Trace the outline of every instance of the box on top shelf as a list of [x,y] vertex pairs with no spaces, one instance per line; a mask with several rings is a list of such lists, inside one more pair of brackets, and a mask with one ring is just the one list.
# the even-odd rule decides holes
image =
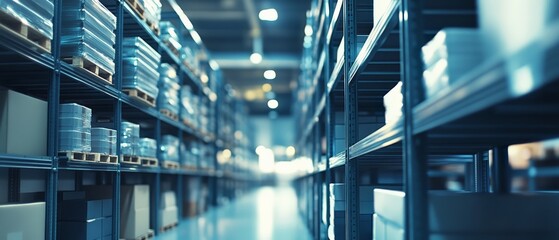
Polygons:
[[383,96],[383,101],[385,108],[385,124],[389,124],[397,122],[402,116],[403,100],[402,87],[402,83],[400,80],[388,93]]
[[65,58],[72,57],[77,57],[84,58],[110,74],[114,74],[115,70],[114,57],[115,59],[115,51],[114,47],[115,43],[116,17],[102,4],[97,0],[85,1],[87,0],[68,0],[63,1],[61,37],[61,56]]
[[147,138],[141,138],[139,141],[139,151],[138,155],[142,157],[156,158],[157,156],[157,143],[155,139]]
[[130,155],[134,156],[138,154],[139,150],[140,127],[138,124],[123,121],[121,124],[121,153],[124,155]]
[[160,1],[158,0],[144,0],[143,6],[145,11],[144,12],[144,16],[148,22],[155,25],[156,26],[158,25],[161,18],[161,9],[162,5]]
[[159,152],[160,159],[163,161],[168,161],[179,162],[179,139],[174,136],[170,135],[166,135],[162,136]]
[[18,19],[22,23],[34,29],[39,32],[46,37],[52,40],[53,38],[53,24],[52,20],[54,15],[54,6],[52,1],[48,0],[22,0],[18,1],[10,0],[0,1],[0,10]]
[[130,88],[139,90],[156,99],[158,92],[157,83],[159,79],[159,74],[158,69],[161,57],[159,53],[150,46],[140,37],[132,37],[123,39],[123,88]]

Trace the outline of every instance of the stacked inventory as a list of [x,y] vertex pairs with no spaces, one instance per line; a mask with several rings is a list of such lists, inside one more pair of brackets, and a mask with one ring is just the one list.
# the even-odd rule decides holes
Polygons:
[[158,106],[161,111],[168,111],[170,114],[170,116],[174,116],[178,118],[180,106],[179,105],[179,89],[180,91],[179,79],[177,75],[176,69],[172,66],[166,63],[162,63],[159,68],[159,72],[160,76],[159,81],[159,95],[157,101]]
[[149,96],[148,103],[152,105],[155,105],[154,99],[157,97],[158,93],[157,85],[159,78],[158,68],[161,56],[140,37],[132,37],[123,39],[123,89],[131,89],[136,91],[140,91]]
[[181,120],[191,127],[195,127],[195,114],[196,116],[195,107],[195,95],[193,95],[192,90],[190,87],[185,85],[181,87],[180,96],[180,109],[181,107],[180,116]]
[[164,167],[168,167],[175,168],[179,166],[179,139],[174,136],[170,135],[164,135],[162,137],[159,152],[159,157],[162,161],[162,163]]
[[93,152],[110,155],[116,155],[117,151],[117,134],[116,130],[105,128],[91,128],[91,151]]
[[179,34],[178,34],[176,29],[172,23],[168,21],[163,21],[159,23],[160,29],[161,29],[160,38],[175,54],[179,55],[179,50],[183,49],[180,43]]
[[188,41],[187,43],[183,45],[179,52],[180,54],[180,58],[183,64],[193,72],[196,74],[198,70],[199,64],[197,53],[195,49],[194,45],[191,41],[189,45]]
[[[22,23],[28,26],[50,40],[53,39],[53,24],[52,20],[54,15],[54,6],[52,0],[22,0],[18,1],[10,0],[5,1],[0,1],[0,9],[4,16],[4,13],[16,18],[18,22]],[[50,50],[50,41],[43,46],[48,50]]]
[[147,239],[147,236],[150,231],[149,227],[150,211],[150,189],[149,185],[126,185],[121,187],[121,197],[120,212],[121,216],[120,227],[120,238],[127,239],[136,239],[138,238]]
[[189,169],[196,169],[197,167],[197,159],[196,154],[197,150],[196,146],[197,146],[196,142],[191,141],[185,144],[185,142],[182,142],[180,147],[181,165]]
[[97,0],[69,0],[63,2],[62,19],[63,19],[61,31],[62,36],[61,41],[61,56],[68,58],[74,58],[72,62],[76,63],[76,56],[82,63],[82,67],[86,67],[88,61],[111,75],[115,73],[115,66],[114,62],[115,56],[115,50],[113,47],[115,43],[116,17]]
[[330,240],[339,239],[345,239],[345,185],[342,183],[330,183],[330,225],[328,228],[328,237]]
[[425,67],[423,78],[426,91],[426,96],[430,97],[442,90],[449,87],[476,66],[483,60],[483,53],[481,45],[481,41],[479,31],[474,29],[447,28],[438,32],[433,39],[422,48],[423,60]]
[[85,198],[85,192],[67,192],[62,194],[62,198],[59,204],[58,225],[59,239],[63,240],[84,239],[112,239],[112,199],[92,200]]
[[137,156],[140,151],[139,150],[140,127],[138,124],[127,122],[121,122],[121,154],[126,155],[133,156]]
[[143,1],[144,11],[144,16],[147,22],[150,27],[157,26],[159,25],[159,23],[161,16],[161,8],[162,6],[160,1],[158,0],[145,0]]
[[172,191],[162,192],[161,198],[161,202],[159,212],[160,225],[159,227],[162,231],[174,226],[178,223],[178,211],[176,197],[176,193]]
[[12,204],[1,204],[0,207],[0,231],[0,237],[3,239],[45,239],[45,218],[46,220],[45,202],[34,202],[36,203]]
[[59,150],[63,152],[91,152],[91,121],[92,111],[88,108],[75,103],[60,104],[59,127],[59,132],[60,136],[59,141]]
[[393,88],[383,97],[383,101],[385,109],[385,124],[389,124],[397,122],[402,116],[403,100],[402,87],[402,83],[401,81]]
[[157,156],[157,144],[156,140],[149,138],[142,138],[140,139],[139,140],[139,147],[138,156],[143,157],[152,158],[156,158]]

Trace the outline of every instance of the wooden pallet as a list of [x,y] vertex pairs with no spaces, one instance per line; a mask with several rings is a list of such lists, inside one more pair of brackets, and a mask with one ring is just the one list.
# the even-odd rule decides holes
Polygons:
[[176,48],[176,47],[169,43],[169,41],[164,41],[164,43],[171,51],[176,57],[180,57],[179,49]]
[[143,20],[145,19],[145,18],[144,14],[145,10],[141,3],[137,0],[126,0],[127,4],[133,9],[138,16],[139,17]]
[[163,168],[172,169],[178,169],[180,168],[180,164],[176,162],[172,161],[162,161],[161,165]]
[[192,171],[196,171],[197,169],[197,167],[190,165],[183,165],[183,169]]
[[160,33],[159,26],[157,23],[152,22],[146,18],[145,21],[148,27],[149,27],[158,37]]
[[100,160],[100,154],[98,153],[83,152],[71,151],[62,151],[64,152],[59,152],[58,157],[65,158],[69,161],[85,162],[98,163]]
[[194,124],[187,119],[183,119],[183,124],[184,124],[190,128],[193,129],[195,129]]
[[34,48],[41,51],[51,53],[51,39],[44,35],[40,32],[24,23],[18,18],[11,15],[7,13],[0,9],[0,26],[3,30],[15,35],[24,40],[29,42]]
[[156,100],[154,97],[150,96],[146,93],[140,90],[136,89],[123,89],[122,91],[132,98],[148,105],[154,107],[156,106]]
[[167,225],[160,228],[160,232],[165,232],[171,230],[179,225],[177,224],[179,223],[173,223],[168,225]]
[[151,167],[157,167],[158,165],[158,159],[154,158],[144,157],[139,157],[139,160],[142,166]]
[[160,110],[161,114],[162,114],[175,121],[178,121],[178,115],[175,113],[167,109],[162,109]]
[[109,72],[96,65],[96,64],[84,57],[78,56],[77,56],[70,57],[62,59],[67,63],[71,64],[76,67],[81,68],[98,77],[108,84],[112,84],[112,73]]
[[100,154],[100,163],[111,164],[118,164],[118,156],[114,155]]
[[122,155],[121,158],[121,163],[132,164],[136,165],[140,165],[141,163],[138,156],[124,155]]

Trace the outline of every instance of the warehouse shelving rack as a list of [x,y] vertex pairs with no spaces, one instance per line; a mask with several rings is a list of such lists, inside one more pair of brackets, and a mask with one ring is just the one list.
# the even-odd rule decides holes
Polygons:
[[[543,35],[516,53],[506,58],[494,58],[482,63],[449,88],[430,98],[425,97],[422,83],[423,65],[421,58],[421,47],[441,29],[447,27],[477,27],[477,1],[393,0],[378,23],[373,24],[373,1],[349,0],[315,0],[312,4],[307,23],[313,28],[312,46],[304,49],[303,63],[297,99],[298,143],[298,157],[312,162],[312,168],[298,178],[295,185],[301,198],[300,211],[316,239],[325,239],[329,222],[329,196],[328,183],[345,183],[346,192],[345,239],[360,239],[359,212],[359,184],[374,185],[379,174],[389,175],[400,180],[400,184],[406,193],[405,239],[428,239],[428,193],[434,178],[462,177],[465,191],[504,193],[510,192],[510,174],[528,175],[531,179],[537,176],[558,176],[555,168],[531,168],[527,171],[511,172],[508,164],[507,145],[547,139],[559,136],[558,125],[553,123],[557,116],[557,92],[559,73],[555,67],[559,37],[559,24],[550,24]],[[379,120],[384,112],[382,97],[401,79],[404,97],[403,117],[399,122],[385,125]],[[435,170],[434,166],[451,165],[465,165],[466,173],[452,173]],[[341,149],[335,145],[338,135],[335,128],[342,125],[345,146]],[[343,38],[344,47],[343,57],[337,58],[335,52]],[[362,48],[357,50],[357,38],[360,34],[367,36]],[[522,72],[522,65],[533,71],[531,76],[510,74]],[[321,222],[320,213],[326,213],[325,222]],[[493,159],[493,165],[489,167],[489,158]],[[384,126],[366,126],[379,123]]]
[[[58,192],[67,190],[62,180],[70,179],[74,183],[69,190],[80,190],[84,183],[108,185],[111,189],[113,205],[113,239],[119,239],[120,219],[120,189],[122,184],[136,184],[141,183],[150,185],[150,227],[159,235],[158,213],[160,193],[165,190],[175,190],[177,197],[180,219],[184,218],[187,210],[183,208],[183,196],[196,189],[189,189],[186,183],[193,178],[202,179],[203,183],[209,186],[210,192],[205,201],[212,205],[218,204],[218,193],[233,191],[227,187],[249,187],[254,179],[246,175],[254,172],[246,170],[251,167],[252,159],[240,159],[255,156],[239,154],[238,159],[244,161],[245,165],[242,172],[225,171],[217,162],[215,155],[218,141],[216,137],[220,134],[216,118],[220,120],[220,105],[214,102],[221,99],[225,86],[216,64],[206,57],[200,64],[215,73],[208,81],[204,81],[199,75],[183,65],[180,60],[136,14],[124,0],[105,0],[101,1],[117,18],[115,72],[112,85],[108,85],[90,73],[74,67],[60,59],[60,48],[62,0],[54,0],[55,14],[53,21],[54,37],[50,54],[35,50],[32,46],[9,32],[0,34],[0,52],[2,56],[0,67],[0,86],[20,92],[48,102],[48,135],[46,156],[24,156],[5,154],[0,154],[0,170],[8,173],[8,188],[1,190],[7,192],[7,202],[14,203],[30,201],[46,201],[46,239],[57,239],[57,210]],[[208,168],[184,169],[172,169],[143,167],[121,163],[116,165],[84,164],[65,161],[58,157],[58,115],[59,103],[74,102],[87,106],[93,110],[95,122],[103,122],[104,126],[118,130],[117,146],[121,146],[120,123],[125,120],[141,124],[142,137],[151,137],[159,141],[164,134],[171,134],[183,141],[195,141],[208,150],[198,156],[197,163],[208,161]],[[139,36],[162,55],[161,61],[177,66],[181,85],[189,85],[197,95],[207,103],[211,117],[210,126],[204,131],[173,120],[161,113],[158,109],[139,102],[122,92],[122,38],[130,36]],[[202,51],[208,56],[207,51],[186,15],[174,0],[163,0],[162,19],[172,21],[184,38]],[[39,194],[28,197],[21,193],[20,184],[23,177],[37,171],[45,175],[44,185]],[[216,184],[224,179],[237,183],[233,185]],[[232,112],[243,104],[234,102]],[[246,143],[236,148],[241,149],[249,145]],[[231,126],[241,131],[247,131],[237,126]],[[233,144],[231,139],[226,139],[227,144]],[[243,113],[237,113],[241,118]],[[119,148],[116,155],[120,155]]]

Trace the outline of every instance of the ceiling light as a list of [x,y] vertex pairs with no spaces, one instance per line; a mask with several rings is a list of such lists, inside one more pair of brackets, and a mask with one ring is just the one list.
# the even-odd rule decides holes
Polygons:
[[276,78],[276,72],[273,70],[266,70],[264,73],[264,78],[270,80],[272,80]]
[[266,83],[262,85],[262,90],[265,92],[270,92],[272,89],[272,85],[268,83]]
[[267,104],[270,109],[276,109],[279,105],[278,101],[274,99],[272,99],[268,101]]
[[191,33],[192,38],[197,44],[201,44],[202,42],[200,35],[197,33],[198,32],[193,30]]
[[306,36],[312,36],[313,32],[313,30],[311,26],[310,25],[306,25],[304,29],[304,32]]
[[266,149],[264,146],[260,145],[255,149],[256,154],[260,155],[264,153]]
[[254,64],[258,64],[262,62],[262,55],[259,53],[252,53],[250,56],[250,61]]
[[296,152],[294,147],[293,146],[289,146],[287,147],[285,152],[286,152],[287,157],[292,158],[295,154]]
[[267,9],[264,9],[259,12],[259,16],[260,20],[265,21],[276,21],[278,18],[278,14],[276,10],[277,9],[271,8]]

